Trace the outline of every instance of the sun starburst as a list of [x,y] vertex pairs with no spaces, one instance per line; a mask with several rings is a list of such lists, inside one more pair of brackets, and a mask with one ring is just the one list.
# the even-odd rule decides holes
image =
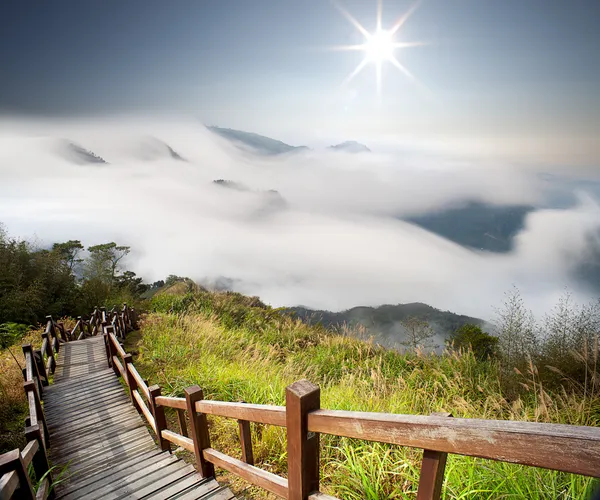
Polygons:
[[381,94],[382,82],[382,67],[384,63],[390,63],[413,81],[417,81],[415,76],[402,64],[398,60],[395,55],[396,49],[403,49],[425,45],[425,42],[396,42],[396,36],[400,29],[419,6],[420,0],[416,1],[393,25],[388,31],[382,28],[382,0],[377,0],[377,26],[375,31],[371,33],[365,29],[363,25],[340,4],[335,0],[334,4],[342,14],[365,38],[364,43],[353,45],[346,45],[335,47],[334,50],[353,51],[362,51],[366,55],[363,59],[344,81],[345,84],[349,83],[369,64],[374,64],[376,70],[377,90]]

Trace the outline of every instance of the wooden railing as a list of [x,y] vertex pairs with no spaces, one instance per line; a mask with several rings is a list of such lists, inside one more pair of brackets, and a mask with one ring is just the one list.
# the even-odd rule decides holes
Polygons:
[[[42,405],[44,388],[50,384],[50,377],[55,371],[57,364],[56,359],[62,344],[98,334],[109,328],[117,328],[123,338],[126,332],[136,328],[136,311],[125,304],[121,310],[114,309],[107,313],[105,308],[96,308],[87,321],[80,316],[72,330],[65,329],[64,324],[53,320],[51,316],[46,317],[46,325],[42,338],[42,344],[40,350],[34,350],[30,344],[23,346],[25,365],[23,369],[24,389],[27,399],[29,414],[25,422],[25,436],[27,443],[23,450],[13,450],[0,456],[0,500],[13,498],[24,499],[39,499],[54,498],[53,483],[47,457],[47,450],[50,444],[50,437]],[[31,464],[36,478],[39,483],[36,493],[28,471]]]
[[[286,388],[286,406],[278,406],[205,400],[201,387],[193,386],[185,389],[185,398],[162,396],[159,385],[148,386],[136,369],[129,354],[119,344],[118,337],[123,331],[113,325],[104,329],[109,364],[128,386],[132,402],[148,422],[163,450],[170,449],[169,442],[194,454],[198,470],[205,477],[214,476],[214,466],[220,467],[282,498],[293,500],[336,500],[330,496],[319,492],[319,434],[326,434],[423,449],[420,478],[417,495],[417,500],[439,500],[441,497],[447,454],[458,454],[596,477],[600,477],[600,428],[526,422],[453,418],[447,413],[438,413],[428,416],[357,412],[320,409],[320,388],[305,379]],[[254,466],[250,429],[250,422],[286,427],[288,468],[287,479]],[[239,426],[241,460],[212,449],[207,415],[237,419]],[[179,433],[168,429],[164,408],[171,408],[178,412]],[[189,420],[189,432],[186,423],[185,413]]]
[[[24,372],[29,408],[27,427],[28,444],[22,452],[16,450],[0,457],[0,498],[8,498],[19,487],[19,498],[35,498],[26,472],[28,463],[33,462],[37,478],[47,471],[46,449],[49,439],[41,403],[43,390],[56,366],[55,357],[62,343],[92,335],[103,334],[108,365],[126,384],[133,405],[146,420],[162,450],[171,450],[171,443],[194,454],[198,471],[205,477],[213,477],[215,465],[287,500],[336,500],[319,491],[320,433],[423,449],[417,500],[437,500],[441,498],[447,454],[458,454],[596,477],[600,477],[600,428],[591,427],[507,421],[452,418],[450,414],[423,416],[329,410],[320,408],[320,388],[305,379],[286,387],[286,406],[278,406],[206,400],[200,386],[185,388],[185,397],[162,396],[159,385],[150,386],[134,366],[132,356],[123,349],[121,342],[136,325],[136,312],[125,305],[122,310],[97,308],[87,321],[79,317],[74,329],[67,330],[49,317],[41,350],[35,351],[29,346],[23,346],[26,362]],[[285,478],[254,466],[250,422],[286,428],[288,470]],[[238,421],[242,459],[232,457],[212,448],[207,415],[231,418]],[[168,428],[165,407],[177,412],[179,427],[178,432]],[[36,497],[45,499],[53,480],[48,473]]]

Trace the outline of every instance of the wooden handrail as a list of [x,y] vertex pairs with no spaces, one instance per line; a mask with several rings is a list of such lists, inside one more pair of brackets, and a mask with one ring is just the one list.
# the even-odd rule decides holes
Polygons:
[[[134,366],[132,356],[123,349],[117,337],[125,335],[134,325],[135,311],[124,306],[123,310],[113,309],[108,316],[113,326],[107,325],[106,309],[95,310],[87,324],[89,331],[93,323],[100,325],[100,316],[107,345],[107,357],[117,376],[123,377],[130,390],[132,402],[145,418],[157,436],[163,450],[170,450],[169,442],[194,453],[200,471],[205,478],[214,474],[214,465],[227,470],[283,498],[290,500],[338,500],[319,491],[319,434],[325,434],[424,449],[418,498],[440,499],[446,454],[455,454],[539,467],[600,478],[600,428],[526,422],[449,418],[449,414],[425,416],[320,409],[320,392],[318,387],[306,381],[297,382],[286,389],[286,406],[280,406],[206,400],[200,387],[195,386],[185,389],[186,398],[162,396],[158,385],[150,387]],[[283,478],[254,466],[249,422],[285,427],[287,432],[288,478]],[[243,460],[233,458],[211,448],[207,415],[238,419]],[[26,353],[25,384],[30,410],[30,423],[44,425],[39,393],[42,389],[39,382],[47,377],[40,367],[38,356],[29,347]],[[49,341],[59,327],[48,320],[41,354],[50,356],[55,346]],[[168,430],[163,407],[177,409],[181,434]],[[37,442],[23,450],[23,462],[31,461]],[[79,327],[84,337],[86,323],[80,319],[72,333]],[[188,438],[185,418],[186,411],[189,417],[190,429]],[[2,481],[13,481],[4,475]]]
[[204,400],[196,403],[196,412],[248,421],[284,427],[286,426],[286,410],[284,406],[263,405],[259,405],[243,403],[227,402],[208,400]]
[[10,499],[13,495],[19,486],[19,474],[15,471],[11,471],[0,476],[0,499]]
[[439,451],[546,468],[590,476],[600,476],[600,428],[526,422],[453,418],[358,412],[321,409],[308,414],[308,431]]
[[150,396],[147,384],[145,382],[133,364],[129,362],[128,367],[129,371],[135,380],[138,388],[141,390],[145,397],[149,402]]
[[194,453],[194,445],[193,440],[187,437],[171,431],[169,430],[163,430],[161,433],[162,437],[166,439],[174,444],[183,448],[192,453]]
[[253,484],[263,488],[272,493],[283,498],[288,498],[288,481],[284,478],[231,457],[211,448],[203,450],[204,458],[215,465],[235,474]]
[[112,342],[116,351],[122,359],[126,356],[126,352],[118,341],[118,340],[113,332],[109,333],[109,338]]
[[154,431],[155,434],[158,435],[155,420],[145,402],[137,390],[133,390],[133,395],[137,402],[144,416]]

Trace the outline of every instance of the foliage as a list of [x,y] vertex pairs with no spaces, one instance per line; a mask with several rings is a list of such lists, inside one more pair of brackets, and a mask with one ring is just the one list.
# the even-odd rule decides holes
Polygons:
[[478,359],[483,360],[497,355],[498,343],[498,338],[484,332],[480,326],[471,324],[466,324],[461,327],[451,334],[449,341],[447,342],[449,346],[455,349],[470,349]]
[[89,257],[86,262],[85,273],[87,278],[97,279],[111,287],[114,283],[117,272],[119,269],[119,264],[125,256],[130,253],[130,247],[126,246],[120,246],[113,242],[101,244],[88,247]]
[[[522,383],[520,391],[508,397],[505,388],[506,374],[499,360],[478,358],[472,350],[451,350],[439,355],[410,352],[402,354],[354,338],[333,333],[320,326],[311,326],[267,306],[257,299],[234,293],[189,292],[184,290],[182,294],[158,293],[152,300],[153,313],[145,317],[140,337],[127,348],[139,353],[135,363],[145,378],[161,385],[165,394],[182,396],[184,388],[194,384],[201,385],[208,399],[284,405],[286,385],[304,377],[320,385],[322,408],[414,414],[449,411],[456,417],[526,420],[597,426],[600,422],[600,394],[588,392],[586,396],[575,387],[545,388],[534,366],[512,377]],[[322,489],[342,499],[415,499],[422,451],[331,436],[322,436]],[[591,478],[467,457],[449,456],[444,492],[444,499],[495,498],[566,499],[586,498],[594,484]],[[261,468],[286,476],[285,430],[253,423],[253,442],[255,459]],[[233,456],[240,456],[236,421],[220,418],[210,418],[211,436],[214,447]],[[268,498],[262,490],[252,488],[244,493],[250,498]],[[178,425],[173,413],[170,425]]]
[[11,322],[7,323],[0,324],[0,348],[5,348],[11,345],[23,337],[31,328],[26,325],[20,324],[18,323]]
[[75,268],[75,266],[83,262],[83,259],[79,259],[78,257],[81,251],[85,249],[79,240],[70,240],[63,243],[54,243],[52,249],[65,263],[72,272]]

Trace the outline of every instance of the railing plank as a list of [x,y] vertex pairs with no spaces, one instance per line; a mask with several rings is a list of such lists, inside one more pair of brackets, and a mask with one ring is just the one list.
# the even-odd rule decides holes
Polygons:
[[274,494],[283,498],[288,498],[288,482],[286,479],[261,469],[245,463],[211,448],[203,450],[203,455],[205,459],[213,464],[237,475],[251,483],[267,490]]
[[25,467],[28,467],[32,460],[35,454],[39,449],[39,445],[38,441],[29,441],[21,453],[21,457],[23,461]]
[[134,390],[132,394],[136,400],[144,416],[156,434],[157,434],[156,424],[152,415],[145,402],[137,390]]
[[187,404],[185,398],[179,398],[164,396],[159,396],[156,400],[157,404],[167,407],[174,408],[182,410],[187,410]]
[[285,407],[281,406],[263,405],[258,405],[242,403],[234,403],[218,401],[204,400],[196,403],[196,411],[203,413],[260,423],[284,427],[286,426],[286,412]]
[[0,499],[11,499],[14,493],[19,485],[19,474],[15,471],[11,471],[0,476]]
[[150,396],[148,388],[144,380],[139,373],[133,364],[134,363],[129,363],[128,366],[129,371],[133,377],[138,387],[142,392],[148,402],[150,400]]
[[596,477],[600,477],[600,428],[524,422],[452,418],[344,411],[338,410],[318,410],[308,415],[308,431],[425,449],[502,461],[551,469]]
[[193,441],[189,438],[181,435],[166,429],[161,432],[162,437],[176,445],[181,447],[185,449],[190,452],[194,453],[195,450]]

